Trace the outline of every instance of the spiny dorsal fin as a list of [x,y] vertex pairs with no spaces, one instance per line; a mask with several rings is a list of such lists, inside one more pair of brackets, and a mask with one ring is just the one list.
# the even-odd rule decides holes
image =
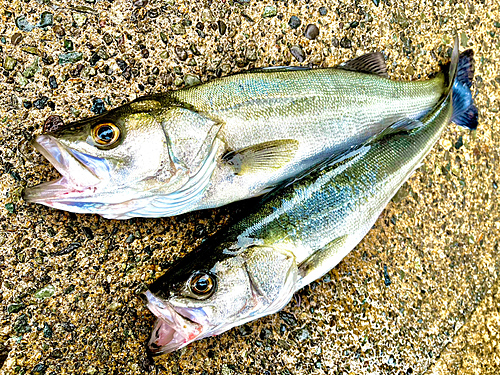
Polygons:
[[298,148],[299,142],[295,140],[286,139],[267,142],[262,143],[245,148],[236,151],[230,152],[223,156],[222,160],[233,168],[235,174],[240,175],[254,171],[266,171],[279,169],[292,160]]
[[348,61],[341,64],[337,67],[340,69],[359,72],[376,75],[387,78],[388,77],[386,65],[384,57],[381,52],[372,52],[374,53],[369,53]]

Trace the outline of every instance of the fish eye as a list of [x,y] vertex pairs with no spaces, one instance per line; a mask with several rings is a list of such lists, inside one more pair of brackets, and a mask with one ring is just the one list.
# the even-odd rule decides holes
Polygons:
[[119,139],[120,135],[120,130],[117,126],[112,123],[101,123],[92,128],[92,138],[95,143],[99,145],[105,146],[109,146],[115,143]]
[[215,291],[216,285],[216,280],[214,276],[208,273],[204,272],[197,272],[190,278],[189,285],[191,290],[195,295],[200,296],[207,297],[211,295]]

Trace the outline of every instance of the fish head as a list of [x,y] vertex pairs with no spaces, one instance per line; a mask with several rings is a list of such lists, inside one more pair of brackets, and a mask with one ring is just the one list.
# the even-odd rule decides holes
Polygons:
[[101,214],[114,204],[118,205],[149,196],[160,189],[163,195],[176,190],[188,181],[188,167],[173,152],[175,151],[165,127],[165,120],[173,107],[164,107],[156,100],[143,100],[130,103],[101,115],[65,125],[45,126],[43,133],[35,138],[33,145],[58,171],[63,176],[54,181],[41,184],[25,190],[25,199],[30,202],[34,202],[74,212],[91,213],[96,212]]
[[207,337],[217,335],[233,327],[278,311],[288,303],[294,293],[297,276],[297,269],[293,255],[285,251],[280,251],[270,247],[256,246],[247,249],[238,255],[223,256],[214,262],[215,255],[210,255],[212,262],[203,262],[204,255],[196,251],[172,267],[172,270],[153,283],[145,294],[148,301],[148,307],[157,318],[148,346],[149,350],[154,354],[169,353],[185,346],[194,341]]

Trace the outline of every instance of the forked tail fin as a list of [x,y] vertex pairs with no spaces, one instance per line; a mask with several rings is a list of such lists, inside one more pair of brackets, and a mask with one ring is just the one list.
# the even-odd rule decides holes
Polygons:
[[457,125],[473,130],[477,128],[478,120],[478,111],[474,104],[474,103],[471,91],[472,82],[474,75],[474,67],[473,50],[466,50],[460,54],[458,64],[456,77],[453,83],[452,90],[453,109],[452,120]]

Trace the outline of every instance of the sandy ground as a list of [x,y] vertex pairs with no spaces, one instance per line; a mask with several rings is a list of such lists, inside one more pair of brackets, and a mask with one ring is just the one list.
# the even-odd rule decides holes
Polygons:
[[[401,374],[497,374],[500,367],[500,295],[498,287],[500,223],[498,199],[500,126],[496,120],[500,106],[500,7],[494,0],[413,2],[375,1],[191,1],[178,0],[98,1],[2,1],[0,17],[0,217],[0,365],[2,374],[342,374],[394,373]],[[331,66],[367,52],[381,51],[386,55],[392,79],[424,79],[437,70],[439,62],[444,62],[454,33],[460,36],[461,48],[473,48],[476,58],[476,85],[480,122],[477,132],[471,133],[451,124],[422,166],[398,194],[360,245],[327,276],[302,290],[281,314],[272,315],[151,361],[144,350],[154,319],[138,295],[177,259],[232,220],[231,211],[245,209],[245,204],[173,218],[150,220],[109,221],[96,216],[76,215],[26,203],[20,198],[21,189],[57,177],[57,173],[28,143],[40,131],[48,115],[59,115],[66,123],[89,116],[95,99],[102,99],[108,109],[142,95],[179,88],[183,85],[262,66],[300,65],[290,48],[300,46],[305,59],[301,65]],[[309,23],[319,27],[319,36],[312,41],[303,35]],[[302,23],[295,29],[289,25],[290,16],[297,16]]]

